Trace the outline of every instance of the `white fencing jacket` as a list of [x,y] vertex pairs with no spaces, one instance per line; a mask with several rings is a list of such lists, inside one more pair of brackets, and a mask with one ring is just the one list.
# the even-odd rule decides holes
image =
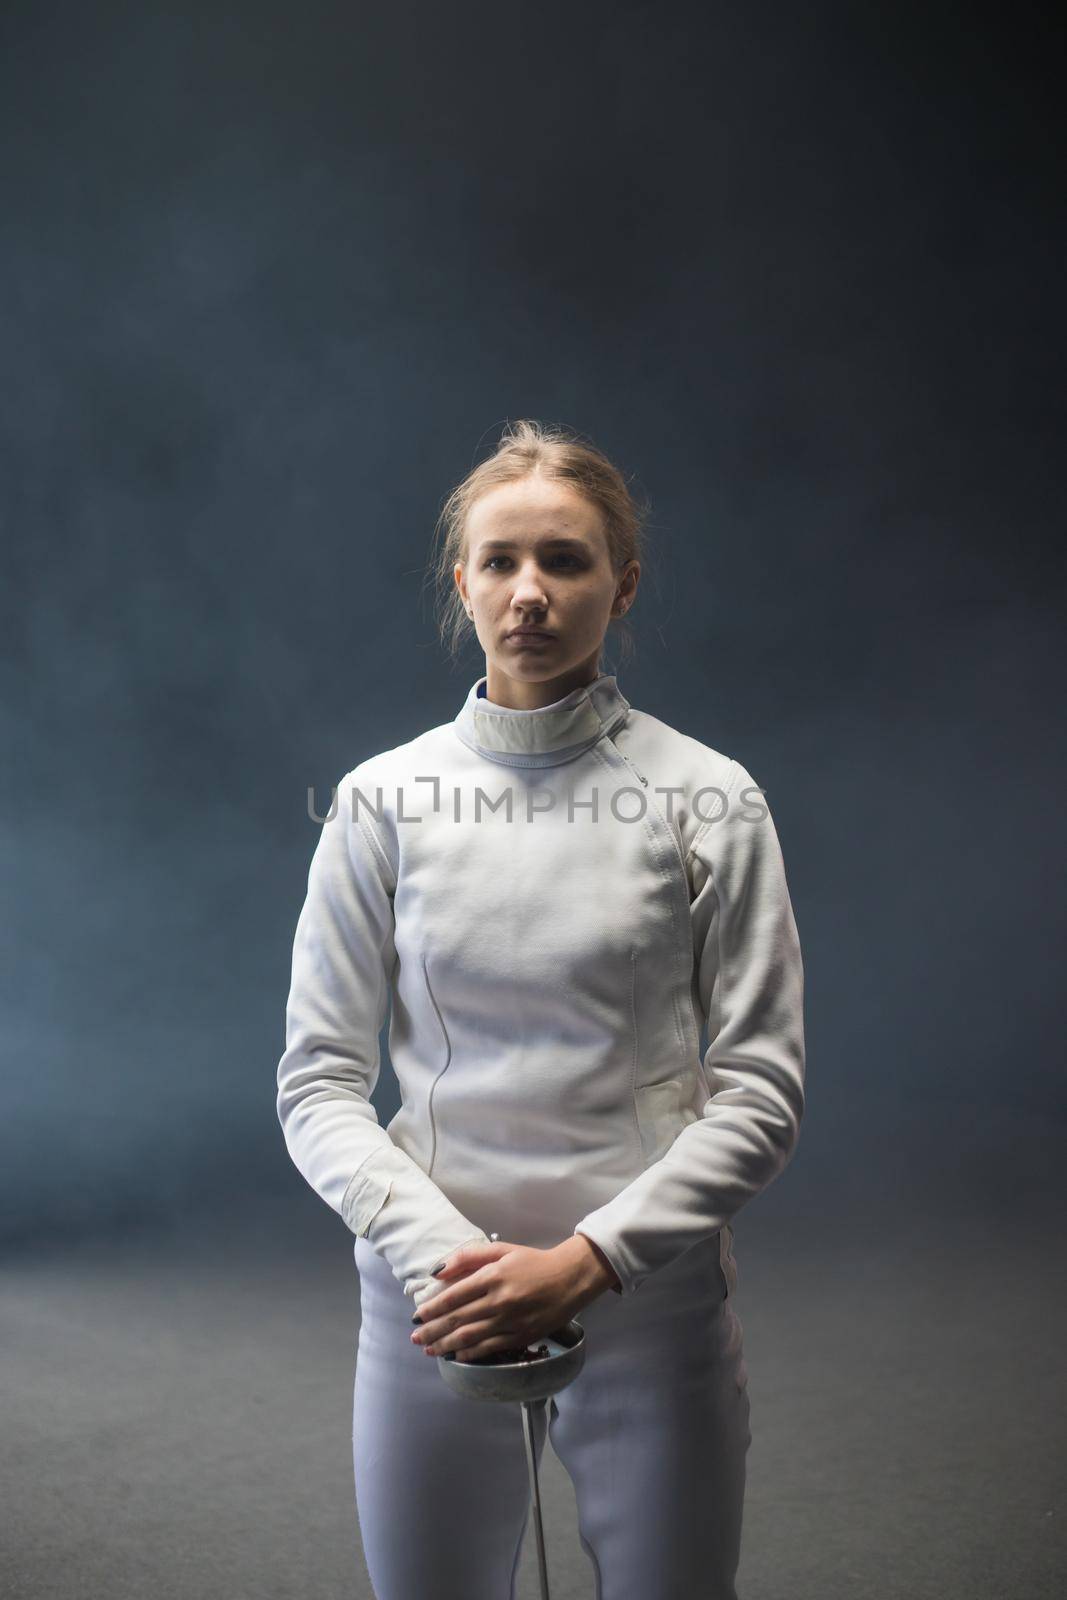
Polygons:
[[[456,718],[360,763],[341,780],[311,859],[306,897],[296,928],[276,1105],[289,1155],[312,1188],[383,1256],[416,1306],[441,1289],[430,1270],[460,1244],[496,1233],[505,1241],[547,1248],[576,1232],[594,1241],[614,1268],[625,1296],[691,1246],[719,1232],[721,1261],[734,1282],[728,1220],[782,1171],[794,1149],[804,1108],[803,967],[778,836],[762,794],[742,764],[632,707],[605,673],[548,706],[527,711],[501,707],[485,699],[486,678],[473,684]],[[403,1104],[384,1128],[370,1100],[380,1070],[379,1038],[391,997],[388,1045]]]

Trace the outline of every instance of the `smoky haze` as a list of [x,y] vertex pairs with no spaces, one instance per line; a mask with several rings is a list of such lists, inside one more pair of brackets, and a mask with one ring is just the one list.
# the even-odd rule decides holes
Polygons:
[[[630,702],[745,763],[766,791],[780,835],[805,958],[809,1103],[796,1160],[760,1205],[801,1216],[847,1214],[889,1229],[902,1214],[1025,1211],[1062,1196],[1062,545],[1056,393],[1062,366],[1061,227],[1050,55],[1021,12],[960,26],[936,8],[585,6],[356,8],[312,2],[301,6],[7,5],[0,23],[3,335],[4,1118],[0,1229],[16,1248],[261,1203],[323,1209],[288,1161],[274,1109],[291,944],[317,830],[305,811],[361,759],[453,717],[485,658],[448,661],[423,579],[440,504],[509,419],[531,416],[577,428],[613,457],[653,506],[630,660],[608,655]],[[387,1068],[374,1098],[384,1123],[398,1104]]]

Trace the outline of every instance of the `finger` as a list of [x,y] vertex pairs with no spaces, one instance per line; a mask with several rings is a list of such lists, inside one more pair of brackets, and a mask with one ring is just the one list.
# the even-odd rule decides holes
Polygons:
[[523,1340],[518,1335],[506,1335],[498,1338],[484,1340],[474,1346],[466,1347],[455,1353],[455,1360],[463,1363],[481,1360],[485,1357],[502,1349],[512,1350],[523,1347]]
[[480,1269],[421,1302],[413,1318],[424,1325],[461,1307],[466,1307],[484,1298],[486,1291],[486,1279],[480,1275]]
[[469,1301],[423,1323],[422,1327],[416,1326],[412,1334],[412,1343],[424,1345],[435,1343],[467,1326],[491,1318],[492,1306],[485,1296]]
[[490,1354],[505,1351],[512,1355],[524,1349],[534,1341],[528,1336],[515,1331],[510,1331],[502,1333],[498,1332],[492,1336],[480,1341],[476,1344],[465,1346],[453,1353],[456,1361],[468,1361],[479,1360]]
[[435,1339],[426,1348],[429,1354],[442,1355],[454,1352],[459,1359],[460,1353],[467,1354],[476,1348],[493,1340],[499,1341],[499,1347],[506,1347],[509,1338],[516,1337],[501,1331],[498,1324],[489,1318],[477,1322],[465,1324]]
[[450,1282],[446,1283],[434,1293],[421,1300],[416,1308],[418,1316],[425,1318],[428,1309],[431,1317],[481,1291],[485,1279],[479,1276],[482,1270],[481,1266],[470,1268],[466,1275],[455,1275]]
[[466,1273],[488,1262],[496,1260],[515,1247],[508,1242],[495,1240],[489,1241],[473,1240],[450,1253],[443,1261],[430,1271],[430,1276],[442,1280]]

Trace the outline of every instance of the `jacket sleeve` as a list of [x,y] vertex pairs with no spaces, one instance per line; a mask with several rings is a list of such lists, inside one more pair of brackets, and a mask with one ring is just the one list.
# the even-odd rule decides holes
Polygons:
[[783,1171],[795,1148],[804,1108],[803,964],[778,836],[769,810],[749,772],[735,761],[726,786],[726,811],[702,825],[691,846],[696,893],[691,906],[694,947],[694,977],[708,1022],[704,1075],[709,1095],[698,1118],[681,1128],[670,1148],[608,1202],[582,1218],[573,1229],[597,1243],[616,1270],[624,1296],[635,1291],[648,1276],[721,1227]]
[[351,799],[355,770],[339,784],[334,808],[323,824],[310,864],[306,896],[295,931],[283,1053],[277,1067],[277,1111],[289,1155],[308,1183],[340,1215],[353,1234],[367,1237],[416,1305],[440,1291],[441,1286],[429,1270],[462,1244],[488,1236],[461,1213],[415,1161],[399,1148],[380,1124],[370,1098],[380,1072],[379,1036],[386,1012],[391,971],[395,960],[393,902],[395,882],[386,852]]

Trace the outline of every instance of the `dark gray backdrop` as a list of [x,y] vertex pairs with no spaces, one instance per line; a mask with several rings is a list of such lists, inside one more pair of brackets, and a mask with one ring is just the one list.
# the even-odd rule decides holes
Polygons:
[[[592,436],[650,496],[655,511],[631,663],[615,663],[630,701],[742,760],[768,792],[782,840],[807,967],[809,1108],[794,1167],[760,1204],[800,1218],[846,1216],[891,1231],[902,1216],[1042,1211],[1062,1192],[1061,589],[1059,394],[1062,275],[1051,37],[1024,8],[987,16],[928,6],[340,6],[6,5],[2,17],[3,618],[4,1098],[0,1228],[12,1248],[280,1200],[332,1224],[287,1160],[273,1108],[291,942],[315,834],[304,805],[363,757],[452,716],[485,658],[447,664],[421,583],[440,502],[511,417],[560,420]],[[384,1121],[397,1103],[386,1073],[375,1098]]]

